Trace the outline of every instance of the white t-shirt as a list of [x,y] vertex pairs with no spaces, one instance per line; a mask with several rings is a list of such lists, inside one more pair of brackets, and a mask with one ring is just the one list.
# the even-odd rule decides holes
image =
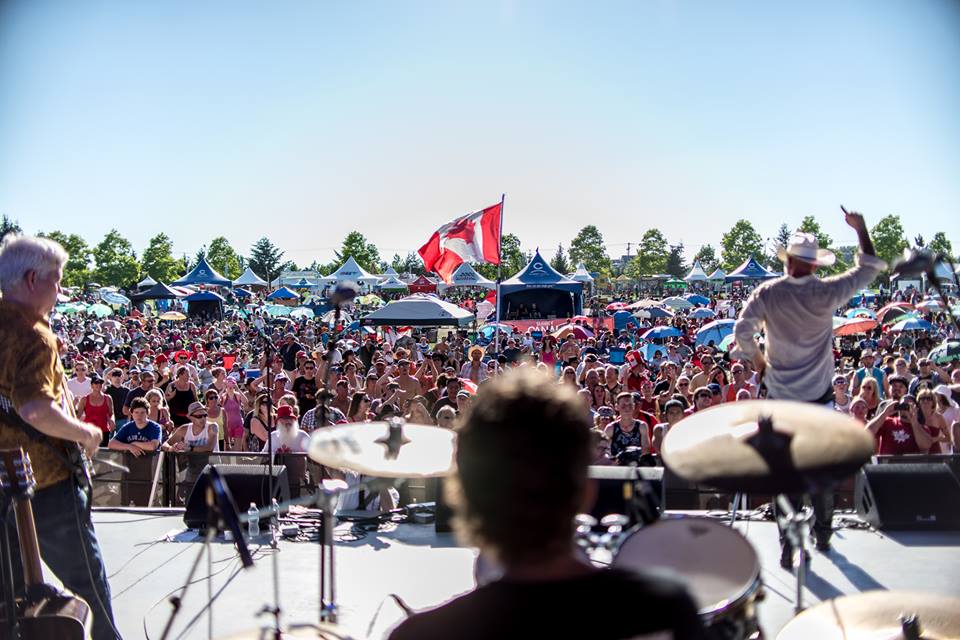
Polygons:
[[67,385],[74,398],[79,399],[89,395],[91,388],[91,384],[89,376],[81,382],[74,377],[67,380]]
[[[270,434],[273,451],[277,452],[282,446],[294,453],[305,453],[309,447],[310,435],[306,432],[298,428],[294,429],[292,433],[286,433],[282,428],[278,428]],[[267,453],[269,450],[266,443],[260,453]]]

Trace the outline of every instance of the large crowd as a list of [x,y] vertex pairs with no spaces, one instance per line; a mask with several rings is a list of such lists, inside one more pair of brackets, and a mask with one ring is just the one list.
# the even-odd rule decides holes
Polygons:
[[[348,328],[318,319],[273,318],[255,307],[248,316],[212,321],[165,321],[135,313],[104,320],[84,313],[54,317],[53,327],[63,342],[63,356],[79,417],[103,430],[103,445],[138,456],[154,450],[263,451],[272,429],[278,450],[304,451],[311,431],[326,424],[373,421],[400,416],[413,423],[451,427],[469,407],[478,386],[514,367],[534,367],[575,388],[595,420],[596,464],[652,464],[667,431],[686,416],[717,404],[765,397],[765,387],[751,360],[712,340],[698,343],[697,333],[711,318],[696,319],[695,307],[661,320],[633,320],[618,330],[602,317],[582,317],[556,332],[545,327],[495,334],[462,330],[437,334],[436,330]],[[937,363],[928,356],[934,347],[958,335],[943,311],[925,313],[930,330],[894,332],[882,324],[862,334],[835,338],[832,407],[861,421],[875,434],[878,454],[960,452],[960,367],[956,361]],[[721,316],[737,317],[748,291],[706,292],[707,307]],[[916,288],[877,295],[870,305],[876,309],[891,301],[917,304],[923,296]],[[642,337],[652,327],[672,327],[680,335],[659,341],[653,350]]]

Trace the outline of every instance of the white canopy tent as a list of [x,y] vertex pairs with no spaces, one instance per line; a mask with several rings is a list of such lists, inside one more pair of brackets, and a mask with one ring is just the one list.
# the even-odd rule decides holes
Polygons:
[[726,273],[722,268],[718,268],[708,276],[708,280],[713,281],[724,281],[726,277]]
[[151,287],[158,283],[149,275],[148,275],[136,285],[138,289],[143,289]]
[[496,283],[486,278],[480,274],[468,263],[464,262],[457,268],[451,276],[451,284],[439,283],[438,287],[441,292],[453,287],[464,286],[469,286],[480,287],[492,290],[496,289]]
[[371,313],[360,320],[361,325],[369,326],[466,326],[474,322],[475,316],[465,309],[451,303],[445,302],[430,294],[413,294],[398,300],[390,302],[382,308]]
[[385,291],[407,290],[409,288],[407,284],[394,275],[392,275],[380,281],[375,288]]
[[261,278],[248,266],[241,276],[234,280],[232,284],[236,287],[262,286],[267,287],[267,282]]
[[698,282],[705,282],[710,280],[698,260],[694,262],[694,263],[689,273],[684,277],[684,281],[689,283]]
[[587,270],[584,264],[580,263],[574,273],[569,276],[570,279],[587,284],[593,284],[594,279]]
[[332,284],[351,281],[359,284],[374,285],[379,282],[380,277],[372,274],[363,269],[355,260],[351,255],[339,268],[328,276],[323,277],[319,280],[324,284]]

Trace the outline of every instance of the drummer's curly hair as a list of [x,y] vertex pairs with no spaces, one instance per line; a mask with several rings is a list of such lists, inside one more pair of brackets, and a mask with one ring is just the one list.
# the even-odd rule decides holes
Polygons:
[[505,564],[534,561],[567,551],[572,545],[575,514],[581,510],[587,482],[587,466],[590,460],[590,420],[585,405],[568,385],[559,385],[548,375],[534,369],[520,368],[482,385],[471,410],[458,430],[457,460],[458,472],[446,485],[446,495],[455,512],[454,525],[467,542],[476,544]]

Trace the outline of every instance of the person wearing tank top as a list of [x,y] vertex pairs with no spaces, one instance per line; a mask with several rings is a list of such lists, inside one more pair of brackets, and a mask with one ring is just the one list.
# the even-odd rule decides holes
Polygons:
[[97,373],[90,378],[91,392],[79,400],[78,407],[78,417],[85,422],[96,425],[103,432],[101,446],[106,446],[109,441],[110,433],[115,429],[114,410],[111,397],[103,393],[104,381]]
[[188,418],[190,422],[177,428],[161,446],[162,451],[178,453],[187,451],[198,452],[218,452],[217,425],[208,421],[208,413],[206,408],[200,401],[189,404],[188,411]]
[[193,382],[189,378],[189,372],[186,367],[177,367],[175,379],[168,386],[165,393],[172,420],[176,426],[190,422],[188,415],[188,409],[190,405],[198,400],[197,389]]

